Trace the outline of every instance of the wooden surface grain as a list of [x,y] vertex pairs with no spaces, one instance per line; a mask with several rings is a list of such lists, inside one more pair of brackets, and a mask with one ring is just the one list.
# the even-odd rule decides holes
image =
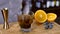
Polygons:
[[51,29],[46,29],[44,28],[44,24],[38,24],[34,22],[34,24],[33,22],[31,28],[32,30],[31,31],[26,33],[27,32],[22,32],[20,27],[17,22],[16,23],[12,23],[8,24],[10,25],[10,28],[8,30],[4,30],[3,28],[3,24],[0,24],[0,34],[60,34],[60,25],[58,25],[58,24],[54,22],[53,26],[54,25],[55,26]]

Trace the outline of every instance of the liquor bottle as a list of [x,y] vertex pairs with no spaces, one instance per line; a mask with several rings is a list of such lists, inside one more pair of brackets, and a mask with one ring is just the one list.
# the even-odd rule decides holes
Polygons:
[[43,4],[43,8],[46,8],[46,1],[48,0],[44,0],[42,6]]
[[30,10],[29,6],[30,4],[29,5],[29,0],[26,0],[25,3],[25,5],[23,9],[23,14],[28,14]]
[[54,7],[54,1],[50,2],[52,3],[51,7]]
[[54,7],[54,1],[52,0],[50,0],[50,8]]
[[48,9],[50,7],[51,1],[48,0],[47,3],[46,7],[47,6]]
[[54,7],[56,7],[56,0],[54,0]]
[[42,8],[42,2],[38,0],[36,0],[35,3],[35,7],[37,10],[41,8]]
[[56,3],[56,7],[59,7],[59,0],[57,0]]
[[59,8],[60,6],[60,0],[59,1]]

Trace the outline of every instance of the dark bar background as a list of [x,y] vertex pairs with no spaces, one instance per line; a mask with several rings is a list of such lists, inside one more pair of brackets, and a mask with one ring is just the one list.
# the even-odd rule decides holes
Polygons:
[[[9,16],[8,17],[9,17],[8,22],[16,22],[17,21],[17,15],[21,10],[20,9],[22,8],[21,2],[22,3],[22,0],[0,0],[0,23],[3,23],[4,21],[3,21],[3,17],[2,16],[1,10],[2,8],[8,8],[9,11]],[[56,13],[58,15],[58,18],[57,21],[59,21],[60,20],[60,6],[59,7],[53,7],[53,8],[39,8],[45,10],[47,13],[51,12]],[[35,3],[34,0],[32,1],[32,5],[33,5],[32,10],[34,12],[37,10],[34,8],[34,4]],[[47,3],[46,3],[48,0],[40,0],[40,2],[42,2],[42,5]],[[52,1],[52,0],[49,0],[49,1]],[[60,1],[60,0],[59,0]],[[59,19],[59,20],[58,20]]]

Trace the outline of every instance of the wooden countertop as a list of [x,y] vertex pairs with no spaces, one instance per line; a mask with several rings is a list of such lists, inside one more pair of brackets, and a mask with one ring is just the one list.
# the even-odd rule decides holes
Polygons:
[[8,24],[10,25],[10,28],[8,30],[4,30],[3,28],[3,24],[0,24],[0,34],[60,34],[60,25],[58,25],[58,24],[54,22],[54,27],[51,29],[46,29],[48,30],[45,29],[43,24],[38,24],[34,23],[36,22],[32,23],[32,31],[30,32],[26,32],[28,33],[20,31],[20,28],[17,22],[13,23]]

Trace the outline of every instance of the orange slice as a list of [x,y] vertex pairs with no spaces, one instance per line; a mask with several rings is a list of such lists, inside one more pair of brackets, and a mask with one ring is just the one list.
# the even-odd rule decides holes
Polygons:
[[47,13],[46,15],[45,11],[41,10],[38,10],[36,11],[34,16],[36,21],[40,23],[44,23],[47,19]]
[[54,21],[57,17],[58,16],[54,13],[48,13],[47,16],[47,20],[50,21]]

